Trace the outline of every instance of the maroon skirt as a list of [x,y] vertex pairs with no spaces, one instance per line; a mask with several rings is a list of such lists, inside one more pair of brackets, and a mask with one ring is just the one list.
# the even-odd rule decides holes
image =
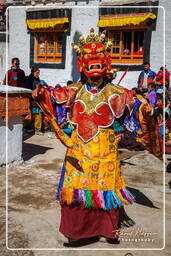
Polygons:
[[119,227],[119,209],[113,209],[109,211],[106,211],[102,209],[86,208],[85,208],[83,204],[79,204],[81,205],[75,205],[69,206],[65,205],[61,205],[61,220],[60,227],[59,231],[66,237],[70,238],[75,239],[87,238],[97,236],[103,236],[107,238],[118,238],[116,231]]

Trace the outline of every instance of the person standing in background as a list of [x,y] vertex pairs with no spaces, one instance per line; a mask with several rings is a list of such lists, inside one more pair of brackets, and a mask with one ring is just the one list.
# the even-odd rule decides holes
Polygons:
[[[43,131],[43,115],[42,111],[37,104],[34,98],[32,97],[30,101],[31,110],[32,116],[33,121],[34,119],[34,126],[35,134],[38,135],[44,135],[42,131]],[[40,71],[38,67],[33,67],[32,66],[30,75],[27,78],[26,76],[26,81],[25,88],[29,89],[33,91],[34,90],[38,87],[41,82],[40,77],[39,79],[40,73]]]
[[155,90],[155,85],[151,83],[151,84],[148,85],[148,94],[146,98],[148,99],[149,103],[150,106],[154,108],[157,100],[157,96]]
[[16,57],[14,58],[13,58],[11,62],[12,66],[11,67],[7,72],[3,81],[3,85],[7,85],[19,87],[24,87],[25,83],[25,72],[21,69],[20,68],[20,62],[18,58]]
[[138,88],[142,89],[143,88],[147,88],[147,85],[150,83],[152,83],[156,75],[156,73],[150,69],[150,63],[148,62],[144,62],[144,70],[142,71],[141,72],[138,79]]
[[168,69],[167,70],[166,65],[164,69],[163,65],[158,72],[155,78],[155,83],[159,88],[163,88],[163,86],[164,84],[167,90],[169,88],[170,78],[170,73]]

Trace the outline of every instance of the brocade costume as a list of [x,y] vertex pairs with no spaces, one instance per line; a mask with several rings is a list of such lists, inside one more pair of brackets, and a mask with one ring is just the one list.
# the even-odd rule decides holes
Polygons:
[[[157,139],[147,124],[152,118],[146,109],[146,104],[137,103],[133,97],[131,91],[111,83],[105,78],[98,88],[94,89],[89,82],[85,82],[81,81],[68,87],[64,87],[60,90],[56,91],[55,99],[58,104],[63,103],[68,112],[68,118],[75,128],[72,132],[71,137],[64,133],[57,122],[48,91],[44,89],[40,92],[39,105],[49,120],[57,136],[67,148],[57,195],[57,199],[59,199],[61,204],[61,221],[60,230],[66,237],[73,238],[82,238],[96,236],[104,236],[108,238],[117,238],[115,231],[119,228],[119,208],[126,204],[133,203],[134,199],[133,195],[127,190],[120,166],[120,159],[118,151],[118,145],[120,138],[113,129],[113,124],[116,117],[118,121],[127,117],[126,125],[130,120],[130,111],[134,108],[134,119],[138,119],[133,133],[138,139],[150,148],[150,141],[153,136],[155,148]],[[110,69],[110,59],[108,55],[105,51],[103,40],[104,36],[98,41],[93,37],[93,33],[91,33],[87,43],[83,42],[79,49],[75,47],[78,51],[79,57],[78,63],[80,72],[83,72],[82,67],[85,69],[84,74],[88,77],[105,77],[108,68]],[[158,149],[155,155],[159,156],[160,153]],[[140,123],[139,115],[144,124]],[[153,146],[150,150],[154,153]]]

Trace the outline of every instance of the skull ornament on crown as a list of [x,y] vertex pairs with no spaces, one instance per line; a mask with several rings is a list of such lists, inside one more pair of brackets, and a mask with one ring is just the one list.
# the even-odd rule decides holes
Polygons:
[[78,69],[81,74],[83,73],[87,78],[93,79],[97,79],[97,80],[112,72],[110,51],[111,52],[112,43],[106,40],[106,33],[107,32],[103,31],[100,36],[95,35],[94,30],[93,28],[90,29],[90,33],[85,40],[82,34],[79,38],[78,45],[77,45],[73,43],[72,45],[77,54],[78,58],[77,59]]

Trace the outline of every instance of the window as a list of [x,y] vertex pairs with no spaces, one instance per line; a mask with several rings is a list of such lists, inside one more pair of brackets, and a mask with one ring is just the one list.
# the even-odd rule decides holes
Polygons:
[[144,45],[145,34],[145,30],[126,30],[122,31],[109,31],[108,38],[112,41],[113,45],[112,50],[111,48],[112,63],[127,64],[141,64],[143,63],[144,51],[143,47]]
[[36,33],[35,34],[35,57],[35,61],[41,63],[62,63],[62,48],[63,42],[62,37],[63,33],[61,32],[38,32]]
[[45,68],[64,69],[66,61],[66,54],[67,36],[70,35],[71,15],[71,9],[58,8],[56,9],[47,7],[42,9],[38,8],[34,8],[34,10],[28,10],[26,14],[26,22],[28,30],[30,34],[30,67],[36,65],[40,68]]

